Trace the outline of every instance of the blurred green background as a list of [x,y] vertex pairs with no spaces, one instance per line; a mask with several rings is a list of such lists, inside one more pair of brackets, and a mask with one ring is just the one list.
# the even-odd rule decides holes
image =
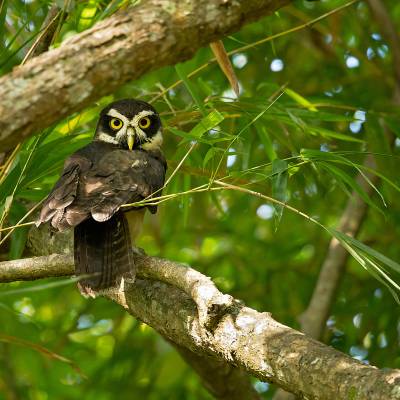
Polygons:
[[[240,83],[240,95],[237,99],[208,47],[200,50],[193,59],[176,67],[163,68],[126,85],[81,113],[75,114],[21,144],[12,154],[3,155],[0,177],[0,223],[3,228],[17,223],[37,202],[44,198],[58,177],[65,157],[91,140],[100,109],[113,99],[133,97],[152,102],[162,116],[165,132],[164,148],[171,173],[193,144],[193,149],[165,192],[179,193],[209,182],[211,176],[271,196],[303,212],[327,227],[335,227],[352,191],[359,189],[354,179],[367,153],[374,153],[378,172],[385,177],[373,197],[364,199],[371,204],[359,238],[365,244],[394,260],[400,260],[399,234],[400,222],[398,159],[400,144],[400,114],[392,96],[398,83],[393,70],[393,51],[380,25],[375,21],[366,2],[360,1],[294,33],[287,32],[343,5],[344,1],[296,2],[224,39]],[[151,399],[211,399],[197,376],[157,333],[105,299],[85,300],[69,280],[51,280],[31,283],[2,284],[0,288],[0,399]],[[226,190],[178,196],[161,204],[157,216],[147,216],[145,228],[138,244],[149,254],[183,262],[212,277],[219,288],[258,310],[271,312],[275,319],[297,329],[297,318],[308,305],[331,236],[316,224],[284,208],[243,192]],[[399,306],[385,284],[377,280],[355,260],[351,258],[324,336],[325,342],[356,358],[379,367],[400,368],[400,329]],[[2,1],[0,16],[0,72],[2,76],[21,63],[39,33],[52,1]],[[58,28],[52,47],[56,46],[133,1],[59,1],[66,18]],[[0,246],[0,261],[32,255],[26,244],[28,227],[16,230]],[[395,0],[385,2],[394,26],[400,26],[400,3]],[[270,400],[276,387],[254,380],[255,389]],[[390,272],[384,258],[377,256],[380,270]],[[257,43],[276,33],[283,33],[278,39]],[[189,78],[190,73],[207,64],[201,71]],[[211,123],[202,130],[200,121]],[[184,76],[185,84],[177,82]]]

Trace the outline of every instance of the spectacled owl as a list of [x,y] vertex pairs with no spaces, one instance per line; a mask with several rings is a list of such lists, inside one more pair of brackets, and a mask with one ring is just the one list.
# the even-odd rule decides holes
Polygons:
[[74,259],[76,275],[86,275],[78,284],[82,294],[93,296],[96,291],[119,284],[122,277],[134,278],[135,270],[132,247],[141,227],[146,208],[152,213],[157,212],[157,206],[153,205],[139,207],[121,208],[122,205],[137,202],[155,195],[159,197],[164,184],[167,165],[161,149],[162,141],[162,127],[159,115],[151,105],[143,101],[132,99],[125,99],[111,103],[101,111],[93,141],[70,156],[65,162],[61,176],[44,202],[37,224],[49,222],[53,230],[62,231],[70,228],[74,228]]

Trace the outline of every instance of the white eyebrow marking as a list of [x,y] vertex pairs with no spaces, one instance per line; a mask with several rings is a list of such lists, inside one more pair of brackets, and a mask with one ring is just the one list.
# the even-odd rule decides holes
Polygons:
[[[120,119],[123,123],[123,125],[118,131],[115,138],[105,133],[101,133],[98,138],[103,141],[115,144],[118,144],[123,141],[126,136],[128,125],[133,127],[138,138],[143,141],[147,138],[146,134],[139,126],[139,122],[141,118],[148,116],[155,115],[155,112],[150,110],[144,110],[139,112],[130,120],[124,115],[112,108],[107,113],[108,116],[114,117]],[[157,137],[157,144],[160,143],[160,139],[161,138]],[[158,134],[154,136],[159,136]]]
[[126,124],[130,123],[129,122],[129,119],[125,116],[114,109],[110,109],[107,114],[109,116],[113,117],[118,118],[124,122]]
[[153,111],[149,110],[144,110],[140,112],[133,117],[130,122],[136,125],[140,119],[146,116],[154,115],[155,113]]
[[156,114],[152,111],[150,110],[143,110],[137,114],[131,119],[130,124],[134,126],[137,136],[142,140],[146,139],[147,137],[146,133],[139,127],[139,122],[141,118],[148,116],[150,116]]
[[123,126],[119,129],[115,139],[111,142],[110,140],[109,142],[117,144],[121,142],[126,134],[127,127],[129,124],[129,120],[127,117],[120,113],[116,110],[112,108],[108,111],[107,115],[113,117],[120,119],[123,123]]

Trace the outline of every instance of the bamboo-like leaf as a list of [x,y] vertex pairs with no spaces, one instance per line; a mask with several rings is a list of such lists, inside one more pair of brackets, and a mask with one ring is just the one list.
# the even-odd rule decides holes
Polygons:
[[391,131],[399,138],[400,138],[400,120],[399,118],[391,117],[386,117],[385,120],[386,124],[389,126]]
[[357,183],[356,179],[355,179],[339,168],[329,163],[326,163],[321,161],[318,165],[324,169],[338,180],[345,184],[350,188],[356,192],[363,200],[365,202],[372,207],[381,212],[383,211],[371,200],[369,196],[361,186]]
[[95,22],[95,18],[97,11],[98,6],[96,1],[92,0],[89,0],[86,4],[84,8],[82,9],[78,22],[78,31],[82,31],[91,27],[94,22]]
[[361,139],[356,138],[353,136],[340,133],[324,128],[312,126],[307,126],[307,130],[310,134],[314,135],[318,135],[328,139],[336,139],[344,141],[360,143],[365,143],[365,141]]
[[5,21],[6,19],[8,4],[8,0],[4,0],[0,2],[0,37],[3,38],[4,36]]
[[202,166],[205,168],[209,161],[214,157],[217,152],[217,149],[215,147],[211,146],[208,150],[205,156],[204,157]]
[[[328,227],[327,229],[355,259],[360,264],[379,281],[388,288],[398,304],[400,304],[400,301],[398,293],[400,293],[400,285],[386,272],[386,268],[391,269],[397,273],[400,273],[400,264],[380,253],[354,238],[336,230]],[[374,261],[375,259],[378,263]]]
[[239,83],[235,73],[228,55],[221,40],[210,43],[210,47],[213,52],[220,67],[223,72],[227,78],[233,90],[237,97],[239,97]]
[[[186,226],[188,221],[189,213],[190,196],[183,196],[181,200],[181,202],[183,210],[183,225]],[[185,174],[183,178],[183,191],[185,192],[190,190],[191,182],[191,176],[187,174]]]
[[384,205],[387,206],[383,195],[364,172],[374,175],[378,177],[387,183],[397,191],[400,191],[400,187],[394,182],[390,179],[378,171],[372,168],[362,164],[356,163],[347,158],[343,157],[341,154],[330,152],[324,152],[316,150],[302,149],[301,152],[301,157],[305,160],[312,160],[318,162],[323,161],[331,163],[336,163],[348,166],[357,170],[357,171],[368,183],[381,198]]
[[342,238],[355,247],[361,250],[370,256],[376,259],[394,271],[400,274],[400,263],[393,260],[374,249],[366,245],[353,237],[349,236],[335,230],[336,235],[338,235]]
[[190,130],[189,134],[195,137],[201,137],[208,131],[214,128],[220,124],[224,119],[224,117],[218,110],[214,109],[213,111],[206,116],[193,128]]
[[176,66],[175,64],[175,69],[179,77],[183,82],[186,88],[194,100],[203,116],[206,116],[207,113],[203,102],[200,96],[197,91],[196,87],[191,83],[186,73],[183,65],[181,64],[177,64]]
[[[24,249],[27,238],[29,227],[23,227],[15,230],[11,236],[11,241],[9,253],[9,259],[17,259],[21,257]],[[26,208],[19,202],[13,202],[13,205],[10,211],[8,220],[11,225],[17,224],[20,219],[26,214]]]
[[267,155],[270,160],[271,161],[276,160],[277,156],[267,129],[265,126],[260,127],[262,128],[257,129],[257,132],[260,139],[264,147],[265,151]]
[[317,108],[310,102],[305,98],[296,92],[291,89],[287,88],[284,89],[284,90],[286,94],[290,97],[300,105],[306,108],[310,111],[314,112],[318,112]]
[[[274,159],[272,162],[272,193],[273,197],[283,203],[285,203],[287,199],[286,197],[288,177],[288,165],[287,161],[279,159]],[[274,215],[275,221],[275,228],[277,229],[283,214],[284,205],[279,204],[274,204],[275,211]]]
[[203,138],[204,134],[217,126],[224,120],[224,116],[218,111],[214,109],[211,113],[202,118],[189,132],[185,132],[173,127],[169,127],[168,130],[174,134],[181,137],[187,139],[180,144],[186,143],[189,140],[193,140],[204,143],[209,144],[224,141],[230,140],[230,138],[206,139]]

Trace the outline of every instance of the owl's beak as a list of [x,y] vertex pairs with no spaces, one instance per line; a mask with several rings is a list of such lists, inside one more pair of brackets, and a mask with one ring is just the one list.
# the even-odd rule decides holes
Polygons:
[[127,143],[129,150],[132,150],[134,145],[135,137],[134,129],[130,127],[128,127],[127,132]]

